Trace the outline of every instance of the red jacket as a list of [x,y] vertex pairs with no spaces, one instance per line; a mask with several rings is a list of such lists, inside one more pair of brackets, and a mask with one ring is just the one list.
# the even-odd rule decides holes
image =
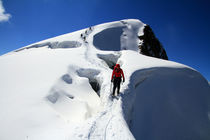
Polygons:
[[123,79],[123,82],[125,80],[123,70],[121,69],[119,64],[115,64],[117,65],[115,66],[113,71],[112,74],[111,80],[115,77],[121,77],[122,75]]

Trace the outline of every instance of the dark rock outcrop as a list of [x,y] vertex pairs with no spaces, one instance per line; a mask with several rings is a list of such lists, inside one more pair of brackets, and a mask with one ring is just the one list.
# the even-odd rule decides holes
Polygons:
[[168,60],[168,57],[165,50],[159,41],[155,36],[155,35],[152,30],[150,26],[148,25],[146,25],[143,31],[144,31],[144,35],[143,36],[139,36],[139,39],[143,41],[143,43],[139,45],[140,53],[145,55],[154,57],[163,59]]

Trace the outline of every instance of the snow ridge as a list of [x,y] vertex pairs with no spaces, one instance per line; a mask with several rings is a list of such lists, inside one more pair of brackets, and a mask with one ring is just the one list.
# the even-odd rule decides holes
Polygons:
[[[206,140],[210,140],[210,107],[209,103],[210,99],[210,87],[206,79],[195,70],[187,66],[175,62],[163,60],[146,56],[139,54],[138,45],[141,43],[137,37],[143,34],[144,25],[140,20],[128,19],[94,26],[79,31],[49,39],[24,47],[16,51],[0,57],[0,87],[1,91],[0,98],[0,108],[3,112],[0,116],[0,139],[5,140],[9,140],[14,139],[19,140],[26,139],[31,140],[35,139],[44,140],[131,140],[137,139],[160,140],[166,139],[175,140],[179,139]],[[111,76],[113,67],[118,62],[124,71],[126,81],[122,83],[119,97],[113,98],[111,96],[112,87],[111,82]],[[111,38],[119,39],[113,41]],[[101,46],[97,44],[105,43]]]

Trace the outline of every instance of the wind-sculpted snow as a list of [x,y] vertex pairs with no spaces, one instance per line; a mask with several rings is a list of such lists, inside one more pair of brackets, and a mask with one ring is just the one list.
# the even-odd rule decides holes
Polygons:
[[62,77],[63,81],[64,81],[69,84],[72,84],[72,79],[70,75],[68,74],[64,74]]
[[90,84],[94,91],[100,96],[99,92],[100,88],[100,82],[98,80],[100,79],[97,79],[97,75],[101,72],[100,71],[93,69],[79,69],[78,71],[77,69],[77,73],[80,77],[84,77],[88,78]]
[[[210,122],[207,115],[209,110],[206,99],[210,99],[209,88],[205,84],[206,81],[196,72],[192,70],[184,68],[160,68],[156,68],[146,69],[140,70],[134,73],[132,78],[135,83],[137,82],[137,84],[134,88],[133,94],[136,94],[132,119],[131,129],[136,139],[155,139],[159,140],[168,139],[172,140],[183,139],[187,138],[193,140],[208,140],[210,137]],[[143,77],[144,81],[140,84],[138,84],[138,80],[136,77]],[[203,86],[198,88],[196,85],[200,85],[202,83]],[[146,72],[150,72],[149,76]],[[145,80],[144,76],[148,77]]]
[[[127,122],[130,122],[131,131],[136,139],[147,139],[151,140],[155,139],[159,140],[168,139],[172,140],[183,139],[202,140],[206,140],[210,139],[210,121],[208,117],[210,110],[209,102],[210,100],[210,93],[209,95],[210,88],[207,83],[205,79],[196,71],[183,66],[178,66],[174,67],[175,65],[171,67],[162,65],[157,66],[153,64],[149,64],[153,67],[141,69],[133,72],[130,78],[131,82],[129,83],[128,88],[124,93],[128,93],[131,95],[127,95],[127,99],[123,98],[124,104],[127,109],[124,109],[124,114],[127,114]],[[138,64],[133,63],[130,58],[125,64],[128,68],[135,64],[138,68]],[[124,59],[129,57],[127,55]],[[128,98],[130,102],[128,104]],[[129,114],[133,114],[130,117]],[[144,62],[145,64],[148,62]],[[134,103],[131,105],[129,104]]]
[[[22,48],[15,52],[0,57],[0,107],[1,111],[0,120],[0,140],[22,140],[26,139],[45,140],[132,140],[136,139],[151,140],[185,140],[189,139],[194,140],[209,140],[210,124],[210,87],[207,82],[198,72],[187,66],[173,62],[150,57],[139,54],[138,47],[138,36],[142,36],[144,24],[137,20],[124,20],[95,26],[72,33],[63,35],[33,44]],[[113,67],[116,63],[120,64],[124,72],[125,78],[125,82],[121,84],[120,96],[115,98],[111,97],[112,89],[111,76]],[[121,51],[103,51],[99,42],[104,39],[101,36],[98,43],[94,44],[95,36],[105,34],[115,35],[112,30],[117,30],[118,42],[117,47],[121,47]],[[103,47],[108,44],[102,44]],[[101,41],[105,43],[108,41]]]
[[51,45],[48,47],[52,49],[61,48],[76,48],[81,46],[82,44],[80,42],[76,41],[65,41],[61,42],[57,42],[55,45]]
[[36,44],[26,47],[16,50],[15,52],[18,52],[26,49],[37,48],[43,47],[47,47],[51,49],[64,48],[76,48],[81,46],[82,44],[80,42],[74,41],[63,41],[61,42],[48,42],[44,43]]
[[106,65],[107,64],[109,68],[114,69],[115,64],[117,63],[119,58],[121,54],[122,53],[116,53],[114,54],[97,54],[97,57],[105,61]]
[[138,35],[141,35],[143,31],[144,25],[143,23],[135,21],[136,22],[129,22],[125,20],[126,21],[122,21],[114,26],[114,27],[112,26],[101,31],[95,34],[93,38],[93,45],[98,48],[102,50],[110,50],[114,51],[125,50],[133,50],[139,52],[139,48],[138,47],[141,42],[142,42],[138,37]]
[[123,28],[125,27],[112,27],[114,28],[109,28],[102,31],[94,35],[93,44],[93,45],[102,50],[106,50],[119,51],[121,49],[120,38],[123,32]]
[[47,96],[47,99],[54,104],[56,103],[61,96],[66,96],[72,99],[75,97],[62,91],[60,91],[52,90],[50,95]]
[[47,99],[53,104],[50,104],[54,110],[61,114],[62,117],[66,118],[66,120],[71,121],[77,121],[77,122],[86,120],[86,119],[94,114],[97,110],[99,106],[99,99],[97,95],[100,93],[95,93],[93,87],[90,83],[97,79],[96,77],[99,73],[99,71],[97,70],[80,68],[76,66],[69,66],[69,70],[68,74],[64,74],[57,82],[52,88],[49,95],[48,94]]

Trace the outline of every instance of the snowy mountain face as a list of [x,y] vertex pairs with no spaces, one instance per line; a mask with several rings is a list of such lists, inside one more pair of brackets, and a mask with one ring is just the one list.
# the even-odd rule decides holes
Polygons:
[[[152,140],[210,140],[210,87],[204,77],[197,71],[187,66],[175,62],[162,60],[168,58],[163,48],[154,49],[151,45],[157,43],[149,43],[148,38],[151,34],[148,35],[145,30],[146,25],[138,20],[131,19],[113,22],[94,26],[75,32],[38,42],[11,52],[0,57],[0,87],[1,91],[0,96],[0,107],[1,111],[0,120],[0,140],[89,140],[131,140],[135,139]],[[111,76],[113,67],[116,63],[120,64],[125,74],[125,82],[121,84],[120,96],[117,99],[110,96],[112,91]],[[142,51],[148,52],[143,56]],[[143,48],[149,46],[150,49]]]
[[[149,56],[163,59],[168,60],[168,57],[165,50],[159,41],[155,36],[155,35],[149,25],[148,25],[141,23],[141,25],[131,25],[127,23],[128,22],[122,20],[120,23],[115,23],[108,28],[103,30],[99,32],[94,35],[93,44],[95,47],[101,50],[119,51],[120,50],[130,50],[139,51],[141,54]],[[26,49],[43,47],[48,46],[48,48],[54,49],[59,48],[72,48],[79,47],[83,44],[77,41],[61,41],[63,42],[55,41],[45,41],[39,43],[33,44],[26,47],[24,47],[15,51],[16,52]],[[85,40],[88,35],[93,29],[93,27],[89,27],[85,32],[80,35],[84,42],[89,43]],[[131,23],[134,24],[136,23]]]

